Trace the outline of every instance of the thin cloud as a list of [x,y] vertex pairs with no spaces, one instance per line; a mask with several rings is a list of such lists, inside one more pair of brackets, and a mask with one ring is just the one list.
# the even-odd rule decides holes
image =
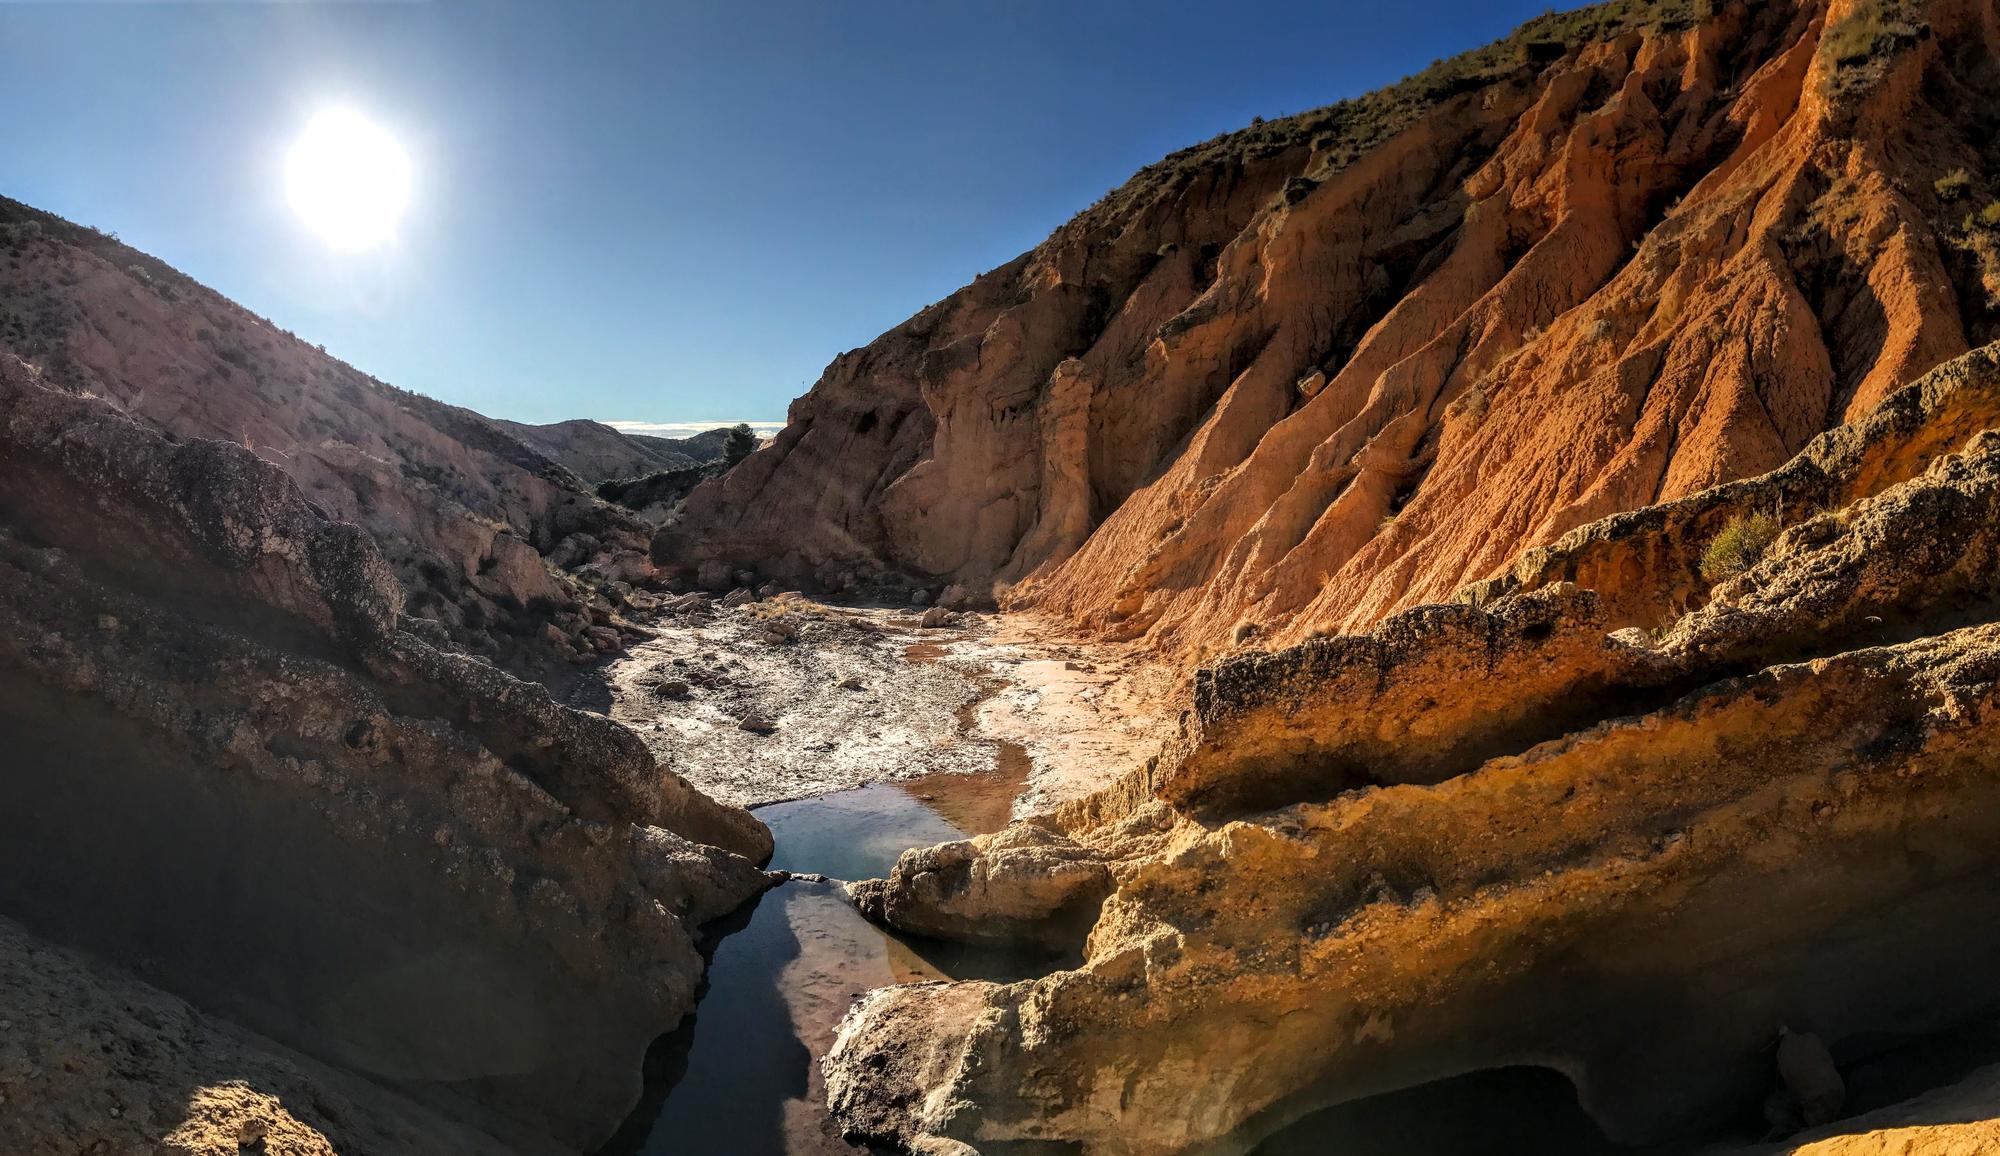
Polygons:
[[761,421],[655,422],[632,420],[608,420],[601,423],[624,433],[674,438],[684,438],[710,430],[746,424],[760,435],[769,436],[782,429],[786,423],[779,421]]

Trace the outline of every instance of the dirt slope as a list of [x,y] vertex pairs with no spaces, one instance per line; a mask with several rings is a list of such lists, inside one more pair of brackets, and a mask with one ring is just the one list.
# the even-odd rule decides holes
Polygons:
[[983,588],[1188,659],[1216,653],[1245,633],[1290,642],[1322,630],[1359,629],[1398,609],[1439,598],[1584,523],[1777,467],[1820,431],[1857,416],[1928,368],[1996,335],[1995,192],[1996,22],[1990,0],[1683,3],[1634,1],[1535,20],[1514,37],[1366,98],[1224,136],[1150,167],[1036,248],[829,366],[772,446],[694,494],[655,554],[692,565],[710,557],[834,585],[878,569]]
[[524,664],[599,650],[589,630],[610,625],[612,607],[565,570],[592,562],[611,577],[630,578],[650,569],[642,553],[649,530],[624,513],[597,501],[576,475],[482,416],[386,385],[286,333],[165,265],[104,235],[0,197],[0,355],[11,353],[37,368],[47,385],[97,397],[136,419],[175,436],[232,441],[287,472],[323,510],[368,529],[409,593],[409,612],[461,647]]

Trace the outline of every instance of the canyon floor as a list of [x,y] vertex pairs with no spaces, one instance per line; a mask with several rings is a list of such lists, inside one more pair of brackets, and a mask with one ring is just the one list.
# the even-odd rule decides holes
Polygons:
[[[787,594],[730,609],[704,601],[653,623],[654,636],[584,676],[568,691],[571,704],[604,712],[641,733],[658,758],[714,798],[753,807],[891,781],[918,796],[935,795],[952,819],[983,826],[997,807],[1000,826],[1016,806],[1025,814],[1085,795],[1136,765],[1156,749],[1168,726],[1172,675],[1127,646],[1076,640],[1035,616],[946,612],[944,623],[925,627],[923,608],[832,604]],[[969,776],[977,774],[984,795],[977,803],[964,797]]]
[[[777,840],[772,868],[798,875],[722,928],[709,986],[691,1022],[659,1043],[648,1061],[648,1091],[605,1155],[714,1150],[810,1156],[865,1151],[842,1140],[829,1117],[818,1064],[855,997],[892,983],[1034,974],[1052,964],[1031,952],[993,952],[899,937],[867,922],[840,893],[838,882],[881,875],[909,848],[983,833],[1101,787],[1157,749],[1166,726],[1171,676],[1126,647],[1077,641],[1033,616],[946,612],[926,627],[922,607],[830,604],[787,594],[732,608],[699,599],[648,624],[653,636],[579,677],[567,690],[571,704],[604,712],[643,735],[658,759],[713,797],[755,809]],[[718,1096],[734,1105],[725,1117],[711,1111]]]

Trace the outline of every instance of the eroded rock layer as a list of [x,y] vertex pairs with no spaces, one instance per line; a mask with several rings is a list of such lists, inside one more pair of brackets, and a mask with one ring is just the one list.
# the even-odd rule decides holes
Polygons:
[[[1773,1083],[1772,1047],[1783,1029],[1813,1031],[1847,1057],[1875,1040],[1938,1030],[2000,1008],[1987,965],[2000,935],[2000,454],[2000,347],[1989,346],[1943,366],[1773,473],[1581,528],[1457,601],[1396,613],[1370,632],[1241,656],[1198,673],[1179,735],[1155,759],[1101,793],[998,834],[906,855],[889,878],[851,887],[865,913],[910,931],[975,939],[1029,934],[1083,948],[1083,966],[1019,984],[961,983],[880,989],[855,1006],[825,1067],[832,1106],[856,1133],[928,1153],[1054,1149],[1113,1154],[1244,1153],[1277,1127],[1325,1105],[1484,1069],[1539,1065],[1568,1075],[1584,1108],[1618,1141],[1666,1140],[1755,1110]],[[1770,517],[1776,538],[1726,569],[1703,546],[1758,517]],[[1602,593],[1570,579],[1608,576]]]
[[577,1149],[606,1136],[639,1092],[639,1060],[649,1042],[690,1010],[702,969],[695,932],[766,887],[769,833],[744,811],[710,801],[657,763],[637,736],[604,718],[569,709],[483,660],[437,649],[409,630],[397,579],[363,528],[327,519],[286,473],[237,443],[173,438],[97,399],[54,388],[19,360],[0,362],[0,748],[0,911],[36,933],[137,971],[144,980],[325,1063],[393,1085],[495,1129]]
[[689,497],[684,524],[655,545],[663,561],[723,560],[836,584],[876,568],[999,590],[1007,605],[1039,607],[1184,658],[1213,655],[1248,633],[1282,645],[1321,631],[1362,629],[1393,611],[1440,598],[1581,525],[1774,468],[1933,366],[1995,336],[2000,219],[1979,216],[1995,195],[1996,20],[1990,0],[1679,3],[1619,3],[1535,20],[1514,37],[1365,98],[1222,137],[1151,167],[1030,252],[831,365],[771,447]]

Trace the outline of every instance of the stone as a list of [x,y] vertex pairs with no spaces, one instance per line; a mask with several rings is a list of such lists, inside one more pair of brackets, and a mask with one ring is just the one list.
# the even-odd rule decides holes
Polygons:
[[737,587],[722,599],[720,605],[725,608],[732,609],[747,605],[757,600],[752,591],[744,587]]
[[[1264,1121],[1471,1071],[1533,1062],[1571,1075],[1583,1108],[1613,1141],[1636,1144],[1698,1132],[1770,1089],[1776,1010],[1810,1002],[1814,1030],[1778,1041],[1772,1120],[1803,1127],[1833,1119],[1845,1098],[1833,1051],[1879,1038],[1884,1023],[1958,1024],[1990,1015],[1990,961],[2000,950],[2000,893],[1954,883],[2000,869],[2000,623],[1961,610],[1990,603],[2000,523],[2000,343],[1945,363],[1775,471],[1578,527],[1558,548],[1520,558],[1482,598],[1410,607],[1366,630],[1235,656],[1196,671],[1175,732],[1155,758],[1099,792],[989,834],[906,852],[886,878],[848,885],[863,915],[912,934],[984,943],[1037,943],[1078,960],[1017,984],[966,980],[871,991],[850,1011],[823,1066],[830,1106],[852,1136],[917,1151],[985,1150],[1026,1143],[1144,1155],[1251,1151]],[[1790,522],[1740,574],[1699,579],[1703,544],[1734,519],[1783,507]],[[1948,876],[1921,866],[1946,845],[1969,856]]]
[[726,564],[715,560],[702,562],[698,568],[696,581],[703,589],[711,592],[720,593],[730,590],[732,586],[732,572]]
[[1814,1033],[1797,1033],[1781,1027],[1776,1053],[1776,1064],[1781,1082],[1798,1107],[1803,1126],[1815,1127],[1838,1118],[1846,1098],[1845,1084],[1825,1043]]

